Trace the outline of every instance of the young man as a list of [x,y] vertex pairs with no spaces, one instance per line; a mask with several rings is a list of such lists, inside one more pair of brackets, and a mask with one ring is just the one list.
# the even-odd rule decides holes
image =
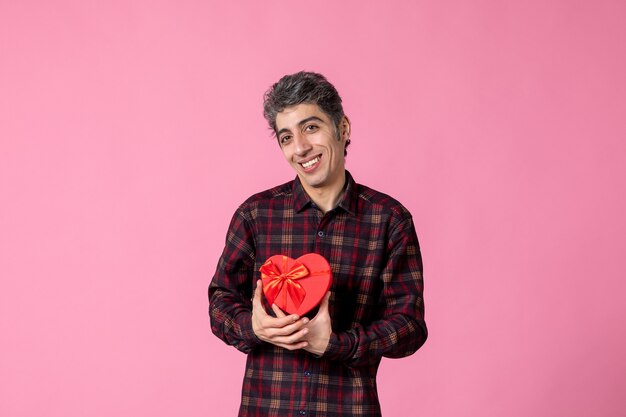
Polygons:
[[[297,174],[295,180],[252,196],[239,207],[231,221],[224,250],[209,289],[211,328],[219,338],[248,355],[239,416],[381,416],[376,385],[376,374],[382,356],[397,358],[411,355],[426,341],[427,331],[424,321],[422,267],[419,245],[410,213],[394,199],[355,182],[345,167],[345,158],[350,140],[350,121],[344,114],[340,97],[334,87],[320,74],[301,72],[283,77],[265,93],[264,114],[275,134],[284,157]],[[271,255],[285,255],[295,259],[307,253],[317,253],[325,257],[331,265],[333,281],[314,318],[286,314],[275,305],[269,306],[262,293],[259,268]]]

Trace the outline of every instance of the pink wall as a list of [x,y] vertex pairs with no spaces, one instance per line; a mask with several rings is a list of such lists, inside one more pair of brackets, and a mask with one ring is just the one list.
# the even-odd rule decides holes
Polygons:
[[414,214],[425,260],[427,321],[432,335],[422,350],[408,359],[383,361],[379,382],[385,416],[623,416],[626,411],[625,194],[626,3],[622,1],[324,1],[308,2],[106,1],[0,1],[0,416],[13,417],[233,416],[236,412],[245,357],[210,334],[205,291],[220,254],[230,214],[249,194],[293,178],[260,116],[262,92],[281,75],[303,69],[322,71],[340,89],[354,129],[348,167],[357,180],[398,197]]

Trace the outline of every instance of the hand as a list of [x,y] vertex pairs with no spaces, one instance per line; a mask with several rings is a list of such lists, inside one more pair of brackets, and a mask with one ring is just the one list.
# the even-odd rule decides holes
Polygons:
[[317,314],[308,324],[305,328],[309,330],[306,339],[308,341],[308,345],[304,347],[304,349],[318,356],[320,356],[326,351],[332,331],[331,320],[329,313],[329,304],[330,292],[328,292],[321,303]]
[[305,326],[309,321],[308,318],[301,318],[296,315],[291,315],[287,316],[278,306],[272,303],[272,309],[276,313],[276,317],[270,316],[265,310],[262,304],[261,298],[262,294],[262,283],[259,279],[256,286],[252,302],[252,328],[257,337],[261,340],[289,350],[301,349],[308,346],[308,342],[304,339],[309,331]]

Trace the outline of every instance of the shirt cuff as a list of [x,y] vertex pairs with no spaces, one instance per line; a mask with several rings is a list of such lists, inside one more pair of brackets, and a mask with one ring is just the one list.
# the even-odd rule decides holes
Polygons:
[[243,339],[246,340],[251,349],[253,349],[263,343],[257,336],[254,332],[252,325],[252,319],[251,321],[252,313],[248,311],[240,314],[240,326],[242,333]]
[[346,333],[341,336],[333,332],[330,336],[328,344],[324,353],[320,357],[327,359],[334,360],[345,360],[349,355],[350,348],[348,343],[349,337]]

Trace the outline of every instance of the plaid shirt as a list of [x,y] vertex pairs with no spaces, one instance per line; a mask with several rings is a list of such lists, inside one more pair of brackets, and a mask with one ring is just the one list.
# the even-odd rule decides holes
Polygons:
[[[410,213],[391,197],[355,183],[350,174],[346,171],[346,187],[337,207],[325,214],[310,200],[298,179],[252,196],[238,208],[232,219],[227,235],[225,247],[209,289],[211,327],[213,332],[225,342],[248,354],[239,417],[281,416],[337,417],[342,416],[381,416],[376,385],[376,374],[382,356],[397,358],[413,354],[425,341],[428,334],[424,323],[422,265],[418,242]],[[259,340],[252,330],[251,317],[253,285],[260,277],[259,268],[271,255],[282,254],[295,258],[310,252],[319,253],[329,261],[333,275],[329,309],[333,331],[326,351],[320,358],[304,350],[290,351]]]

